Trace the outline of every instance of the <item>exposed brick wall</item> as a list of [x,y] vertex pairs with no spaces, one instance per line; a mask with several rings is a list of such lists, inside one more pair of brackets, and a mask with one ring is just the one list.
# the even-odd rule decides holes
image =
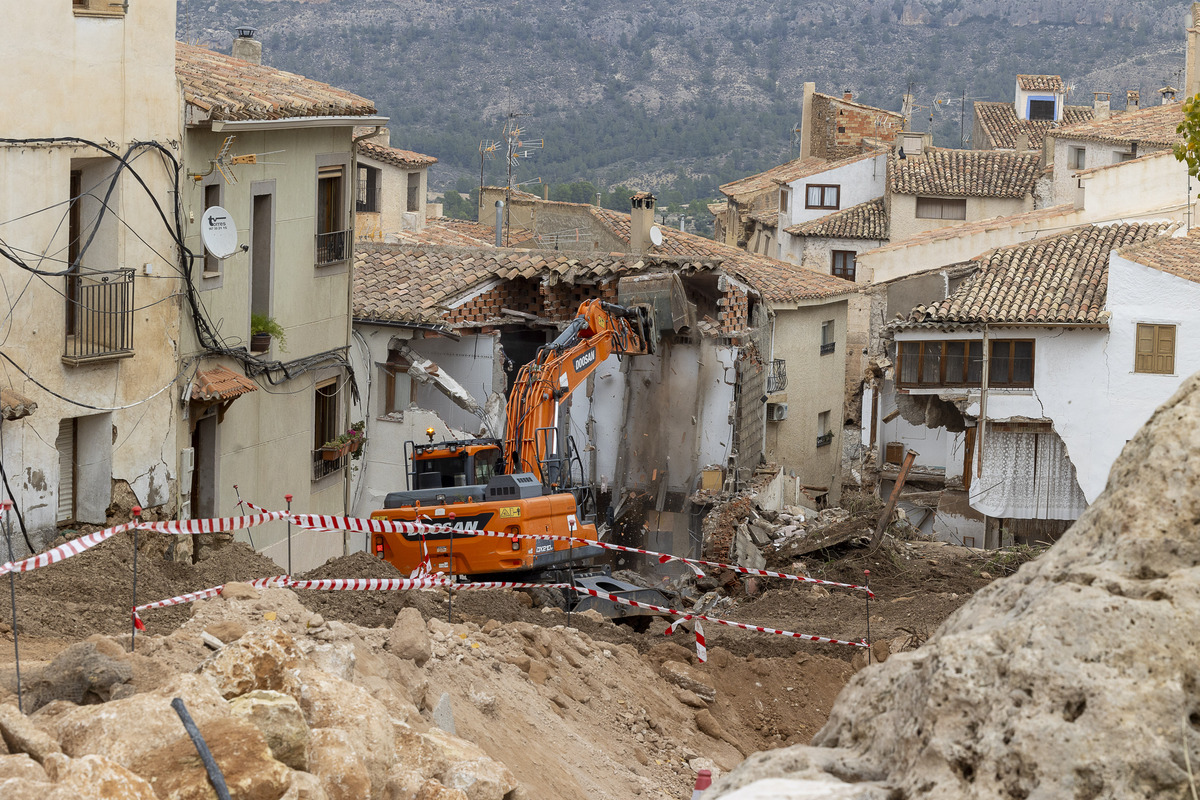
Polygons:
[[747,296],[736,288],[730,287],[717,301],[718,312],[717,316],[721,335],[729,339],[749,327],[749,302]]
[[[892,142],[900,130],[900,120],[894,116],[866,109],[824,95],[814,95],[812,103],[813,123],[810,128],[812,156],[833,160],[847,157],[862,152],[861,142],[865,138],[877,138],[886,142]],[[877,118],[881,123],[880,127],[875,127]]]
[[505,308],[537,316],[544,319],[565,322],[573,318],[582,301],[598,298],[613,303],[617,303],[617,284],[615,280],[602,282],[598,284],[574,284],[560,283],[550,287],[535,279],[519,279],[505,282],[483,293],[446,314],[445,322],[451,326],[494,320],[499,317]]
[[766,405],[763,401],[766,391],[767,367],[763,353],[766,342],[765,328],[760,326],[749,333],[740,344],[735,393],[736,408],[735,427],[737,482],[739,488],[743,487],[752,475],[764,452],[764,432]]

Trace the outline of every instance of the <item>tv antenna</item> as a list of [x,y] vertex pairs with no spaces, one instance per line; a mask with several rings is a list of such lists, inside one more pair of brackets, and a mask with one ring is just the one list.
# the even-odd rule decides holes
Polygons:
[[261,160],[261,157],[286,152],[281,150],[242,155],[232,155],[231,151],[236,135],[229,135],[225,139],[216,157],[210,161],[210,166],[208,170],[202,173],[193,173],[188,176],[195,182],[200,182],[215,171],[219,173],[227,184],[238,182],[233,166],[238,165],[283,165],[283,162],[277,162]]
[[537,150],[544,148],[544,139],[528,140],[524,139],[526,131],[518,124],[518,118],[526,114],[510,111],[502,131],[502,138],[504,142],[507,174],[505,192],[505,245],[509,244],[509,232],[511,220],[511,199],[513,190],[516,185],[514,181],[516,168],[521,160],[533,157]]
[[501,146],[502,142],[495,140],[488,140],[481,140],[479,145],[480,163],[480,202],[482,202],[483,191],[485,178],[484,173],[485,161],[494,159]]

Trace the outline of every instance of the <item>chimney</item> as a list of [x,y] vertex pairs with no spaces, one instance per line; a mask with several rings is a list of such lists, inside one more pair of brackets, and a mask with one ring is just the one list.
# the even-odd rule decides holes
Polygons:
[[1176,94],[1177,90],[1175,88],[1168,85],[1163,87],[1159,91],[1161,98],[1161,104],[1165,105],[1176,102]]
[[851,91],[845,90],[843,94],[843,100],[848,102],[852,101],[853,96]]
[[262,43],[255,39],[256,28],[250,26],[239,26],[237,30],[237,38],[234,39],[232,47],[232,57],[255,64],[261,64],[262,56]]
[[1030,151],[1030,138],[1029,134],[1025,132],[1017,134],[1015,142],[1015,150],[1019,153]]
[[639,192],[631,197],[630,248],[633,253],[645,253],[650,247],[650,229],[654,223],[655,207],[656,199],[650,192]]
[[1137,90],[1127,90],[1126,112],[1138,111],[1140,107],[1140,92]]
[[1197,63],[1200,47],[1200,3],[1192,2],[1188,20],[1189,24],[1186,30],[1186,63],[1185,80],[1183,88],[1185,98],[1193,97],[1200,92],[1200,76]]
[[1097,121],[1111,118],[1111,110],[1110,93],[1106,92],[1094,92],[1093,117]]
[[812,113],[815,90],[815,82],[804,82],[802,96],[800,149],[799,158],[809,158],[812,154]]

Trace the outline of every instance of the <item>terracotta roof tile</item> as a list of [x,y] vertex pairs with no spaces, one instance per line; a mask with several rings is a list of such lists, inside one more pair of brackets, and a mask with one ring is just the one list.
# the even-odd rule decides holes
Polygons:
[[210,120],[267,120],[297,117],[326,116],[360,116],[376,114],[374,102],[344,90],[298,75],[238,59],[200,47],[176,42],[176,75],[183,87],[185,102],[206,112]]
[[[1046,120],[1038,121],[1019,119],[1011,102],[987,102],[977,101],[974,105],[976,118],[983,132],[990,139],[986,144],[997,149],[1015,149],[1017,136],[1024,132],[1029,136],[1031,148],[1040,148],[1046,134],[1061,127],[1089,121],[1093,118],[1093,108],[1084,106],[1065,106],[1061,123]],[[974,147],[981,148],[985,147],[985,142],[974,142]]]
[[870,201],[853,206],[818,219],[789,227],[784,230],[795,236],[811,237],[884,240],[888,239],[888,216],[883,197],[881,197]]
[[889,188],[894,193],[912,195],[1021,198],[1030,194],[1040,171],[1040,154],[1031,152],[1025,153],[1001,151],[928,149],[923,154],[901,159],[894,153],[889,159],[888,174]]
[[405,167],[420,167],[429,166],[438,162],[436,157],[422,154],[411,151],[394,148],[369,141],[363,141],[359,143],[360,152],[367,157],[393,165]]
[[1026,91],[1048,91],[1054,93],[1062,93],[1066,91],[1060,75],[1017,75],[1017,81],[1021,90]]
[[222,401],[231,400],[241,395],[258,390],[257,384],[251,379],[236,373],[224,366],[218,366],[211,369],[198,371],[192,381],[190,399],[205,401]]
[[947,298],[928,307],[918,306],[898,327],[934,326],[964,324],[1102,324],[1107,290],[1109,254],[1112,250],[1143,242],[1163,235],[1172,229],[1171,223],[1140,223],[1102,226],[1086,225],[1058,235],[995,250],[973,260],[980,269]]
[[1152,241],[1122,249],[1118,253],[1126,259],[1200,284],[1200,228],[1192,228],[1187,236],[1158,238]]
[[730,182],[720,187],[721,192],[736,201],[741,202],[763,192],[777,189],[780,185],[789,183],[879,155],[881,151],[874,150],[834,161],[813,157],[793,160],[760,173]]
[[455,247],[476,247],[494,245],[494,230],[489,226],[471,221],[441,217],[428,220],[424,228],[418,231],[400,231],[386,234],[388,243],[400,244],[410,246]]
[[556,280],[591,280],[610,275],[637,274],[648,271],[668,269],[685,273],[717,269],[719,262],[710,259],[621,254],[595,254],[479,247],[463,248],[392,244],[363,244],[357,249],[354,282],[354,317],[359,320],[435,324],[441,322],[444,307],[489,281],[499,279],[552,277]]
[[18,392],[4,387],[0,392],[0,414],[5,420],[14,421],[30,415],[36,411],[38,404]]
[[[856,291],[855,283],[793,264],[756,254],[693,234],[665,227],[663,231],[664,245],[652,249],[650,255],[663,254],[686,257],[718,260],[722,270],[740,277],[761,293],[766,300],[777,302],[790,302],[836,296]],[[616,236],[626,243],[630,242],[630,215],[609,210],[593,208],[593,213]]]
[[1093,141],[1117,144],[1127,144],[1134,141],[1144,144],[1171,147],[1180,137],[1175,128],[1183,121],[1182,103],[1171,103],[1125,113],[1118,113],[1105,120],[1097,120],[1061,127],[1055,130],[1053,135],[1058,139]]

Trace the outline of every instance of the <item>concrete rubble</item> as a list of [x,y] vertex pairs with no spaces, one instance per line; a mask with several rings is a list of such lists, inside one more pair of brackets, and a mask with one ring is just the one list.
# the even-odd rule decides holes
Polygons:
[[974,595],[921,647],[859,672],[839,697],[828,722],[809,745],[756,754],[716,783],[705,798],[860,798],[864,800],[891,798],[1087,798],[1091,800],[1195,797],[1200,756],[1200,626],[1199,536],[1200,484],[1200,376],[1192,376],[1128,444],[1113,469],[1105,492],[1049,552]]

